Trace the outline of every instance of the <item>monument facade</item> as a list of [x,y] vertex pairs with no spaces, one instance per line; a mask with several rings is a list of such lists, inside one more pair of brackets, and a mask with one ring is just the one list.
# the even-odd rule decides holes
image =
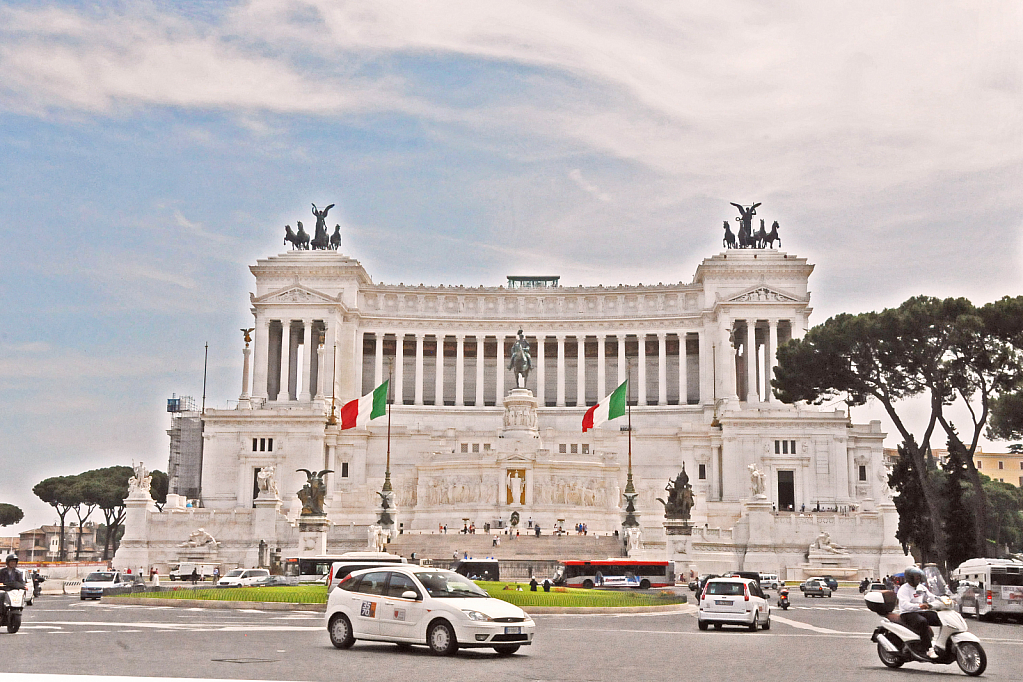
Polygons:
[[[377,521],[389,442],[392,518],[401,532],[431,532],[445,525],[508,523],[513,512],[548,529],[585,523],[591,533],[622,532],[629,435],[622,417],[582,434],[581,421],[585,410],[630,376],[632,459],[639,527],[628,535],[629,553],[674,558],[680,571],[761,570],[795,578],[827,568],[834,575],[881,575],[906,562],[894,536],[897,520],[885,477],[881,423],[853,424],[845,412],[781,404],[769,390],[778,346],[805,333],[811,309],[807,283],[814,268],[802,258],[752,242],[704,259],[689,282],[585,287],[541,286],[557,279],[540,278],[536,287],[413,286],[376,283],[358,261],[334,248],[298,248],[251,265],[252,349],[246,342],[238,408],[206,410],[201,500],[191,509],[175,498],[161,513],[139,507],[132,519],[146,530],[129,533],[124,554],[153,563],[174,561],[177,546],[200,526],[217,537],[220,560],[254,566],[260,541],[285,550],[298,545],[306,472],[321,472],[315,506],[329,522],[326,540],[328,550],[364,549]],[[347,431],[326,421],[344,403],[370,392],[390,376],[392,401],[389,441],[386,418]],[[686,480],[671,503],[685,510],[684,537],[665,530],[665,484],[685,468]],[[744,209],[740,234],[746,243],[754,209]],[[317,242],[323,242],[327,208],[317,213]]]

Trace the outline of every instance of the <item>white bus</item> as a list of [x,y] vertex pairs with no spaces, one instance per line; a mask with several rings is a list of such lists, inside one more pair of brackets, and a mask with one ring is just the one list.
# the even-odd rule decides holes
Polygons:
[[355,551],[336,555],[300,556],[285,557],[282,561],[283,572],[290,583],[297,582],[301,584],[315,583],[330,584],[331,570],[334,563],[344,561],[354,563],[370,562],[375,566],[381,564],[407,562],[403,557],[383,552]]
[[968,560],[952,571],[951,577],[966,584],[959,590],[960,610],[964,615],[974,615],[979,618],[991,615],[1010,615],[1023,618],[1023,562],[1017,560],[980,558]]

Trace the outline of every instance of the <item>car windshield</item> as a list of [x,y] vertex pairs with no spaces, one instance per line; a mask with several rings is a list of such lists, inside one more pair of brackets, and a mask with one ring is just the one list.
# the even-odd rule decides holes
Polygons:
[[745,594],[744,583],[724,582],[710,582],[708,589],[708,594],[713,595],[739,596]]
[[85,582],[113,582],[116,573],[99,572],[95,572],[90,574],[85,578]]
[[243,570],[232,570],[227,573],[224,577],[237,577],[241,576],[244,572]]
[[423,585],[429,595],[436,598],[456,597],[461,598],[479,597],[488,598],[488,594],[469,579],[453,572],[447,571],[439,572],[424,572],[416,573],[416,576]]

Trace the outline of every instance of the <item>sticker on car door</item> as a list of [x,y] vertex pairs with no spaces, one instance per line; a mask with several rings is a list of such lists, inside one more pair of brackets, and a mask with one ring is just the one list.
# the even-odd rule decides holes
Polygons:
[[360,615],[364,617],[375,618],[376,602],[372,601],[364,601],[361,605]]
[[393,619],[396,621],[406,621],[406,609],[394,609],[393,614]]

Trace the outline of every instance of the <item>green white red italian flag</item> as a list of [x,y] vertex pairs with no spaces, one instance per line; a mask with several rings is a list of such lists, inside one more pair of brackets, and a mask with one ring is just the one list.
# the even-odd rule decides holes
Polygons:
[[382,384],[371,392],[357,399],[346,403],[341,409],[341,430],[367,425],[370,420],[386,415],[386,409],[389,381],[385,380]]
[[627,380],[613,392],[591,408],[585,413],[582,423],[582,429],[584,433],[588,430],[596,427],[611,419],[619,417],[626,413]]

